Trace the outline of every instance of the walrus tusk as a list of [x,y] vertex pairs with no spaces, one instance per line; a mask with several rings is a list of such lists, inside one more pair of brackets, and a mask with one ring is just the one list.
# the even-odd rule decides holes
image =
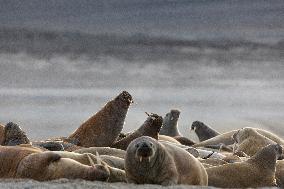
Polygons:
[[139,161],[142,162],[142,156],[140,156]]
[[150,157],[148,157],[148,161],[150,164]]
[[234,155],[236,151],[236,147],[237,143],[236,141],[233,145],[233,153]]
[[95,163],[94,162],[89,155],[88,153],[87,155],[88,159],[92,167],[95,168]]
[[98,152],[96,151],[97,164],[102,165],[102,160]]

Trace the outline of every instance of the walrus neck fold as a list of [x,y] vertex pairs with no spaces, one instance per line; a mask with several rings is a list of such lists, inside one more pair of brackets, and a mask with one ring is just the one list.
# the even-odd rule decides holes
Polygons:
[[78,141],[78,145],[86,147],[98,146],[97,147],[111,146],[118,137],[123,128],[124,123],[129,107],[132,102],[132,97],[128,92],[124,91],[114,99],[110,101],[98,112],[81,125],[75,132],[68,137],[68,141]]

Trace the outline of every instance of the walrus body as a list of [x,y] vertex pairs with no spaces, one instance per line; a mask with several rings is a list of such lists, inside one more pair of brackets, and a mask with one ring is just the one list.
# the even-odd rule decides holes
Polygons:
[[172,137],[182,144],[187,146],[191,146],[195,144],[195,142],[185,137],[181,136],[174,136],[176,137]]
[[[204,147],[212,145],[230,145],[234,144],[235,140],[231,137],[239,130],[234,130],[221,134],[209,139],[193,145],[193,147]],[[284,141],[281,138],[270,132],[265,130],[256,128],[252,128],[253,129],[254,129],[260,134],[264,136],[281,145],[284,145]],[[244,127],[246,128],[250,128],[252,127]]]
[[177,144],[182,144],[174,138],[166,135],[163,135],[159,134],[158,136],[158,140],[166,141]]
[[220,135],[220,133],[216,131],[202,122],[198,121],[195,121],[192,123],[191,130],[194,130],[198,137],[200,142],[201,142],[214,137],[218,135]]
[[166,114],[166,115],[163,119],[163,126],[162,126],[160,131],[159,134],[164,135],[170,136],[173,137],[177,136],[181,136],[181,135],[178,129],[178,121],[180,113],[180,111],[178,110],[171,110],[170,112]]
[[162,144],[156,140],[150,137],[144,136],[133,140],[128,146],[125,161],[125,168],[127,180],[129,183],[148,184],[175,185],[174,184],[205,185],[207,185],[208,180],[207,175],[205,169],[199,161],[190,154],[183,149],[167,143]]
[[135,131],[124,138],[114,143],[111,147],[120,149],[125,150],[126,150],[131,141],[132,141],[137,138],[143,136],[148,136],[153,138],[158,139],[158,134],[160,129],[162,125],[162,117],[156,114],[149,114],[145,122]]
[[248,155],[251,156],[252,156],[255,154],[264,147],[270,144],[276,144],[275,142],[264,136],[258,133],[255,129],[251,128],[245,128],[241,129],[233,135],[233,137],[236,141],[238,144],[237,151],[243,152]]
[[219,166],[208,168],[206,170],[208,174],[208,185],[210,186],[226,188],[240,188],[255,187],[259,187],[276,186],[275,173],[276,161],[282,153],[282,146],[278,145],[270,145],[265,147],[248,160],[243,162],[239,162],[230,164],[226,164]]
[[283,188],[284,186],[284,160],[278,160],[276,164],[276,176],[275,174],[277,182],[277,183],[279,187]]
[[132,101],[132,97],[128,92],[124,91],[114,99],[109,102],[98,112],[81,125],[75,132],[68,137],[68,141],[80,146],[87,147],[91,147],[96,146],[98,147],[111,146],[118,137],[123,127],[126,115],[127,115],[128,109]]

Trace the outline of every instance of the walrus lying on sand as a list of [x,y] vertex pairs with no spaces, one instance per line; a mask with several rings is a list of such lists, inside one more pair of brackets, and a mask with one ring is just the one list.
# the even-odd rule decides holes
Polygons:
[[220,135],[220,133],[216,131],[202,122],[198,121],[194,121],[191,126],[191,130],[194,130],[199,139],[200,143],[201,142],[214,137],[218,135]]
[[162,117],[156,114],[147,114],[148,116],[145,122],[135,131],[124,138],[114,143],[111,147],[114,148],[123,149],[121,150],[126,150],[131,141],[132,141],[137,138],[143,136],[148,136],[153,138],[158,139],[158,134],[160,129],[162,125]]
[[282,153],[282,147],[277,144],[269,145],[260,150],[256,154],[246,161],[229,164],[224,164],[224,165],[207,168],[206,170],[208,174],[208,185],[210,186],[228,188],[238,188],[257,187],[261,187],[276,186],[275,174],[276,168],[276,161]]
[[[203,147],[217,145],[218,146],[225,145],[230,145],[234,144],[235,140],[231,137],[239,130],[234,130],[221,134],[209,139],[193,145],[193,147]],[[260,134],[264,136],[281,145],[284,145],[284,140],[281,139],[281,138],[274,134],[268,131],[261,129],[257,128],[251,128],[253,129],[254,129]],[[250,128],[252,127],[244,127],[246,128]]]
[[129,183],[146,184],[155,184],[168,185],[181,184],[198,185],[202,185],[206,186],[208,181],[207,174],[204,168],[200,162],[189,153],[183,149],[167,143],[162,144],[155,139],[146,136],[142,136],[132,141],[128,146],[125,161],[125,168],[127,180]]
[[41,149],[33,147],[5,146],[0,146],[0,178],[28,178],[37,180],[41,181],[57,179],[62,178],[78,179],[106,181],[109,177],[109,170],[104,165],[100,165],[90,166],[84,165],[74,160],[67,158],[61,158],[58,154],[51,152],[42,152]]
[[105,146],[111,146],[118,137],[123,128],[124,122],[130,105],[133,101],[131,96],[128,92],[124,91],[119,94],[116,98],[110,101],[98,112],[81,125],[75,132],[68,137],[68,141],[80,146],[87,147],[100,146],[104,147]]
[[114,148],[106,147],[90,147],[88,148],[84,148],[77,150],[74,151],[74,152],[82,154],[85,153],[92,153],[90,154],[96,155],[96,153],[99,153],[101,155],[106,155],[113,156],[121,158],[123,158],[124,160],[126,152],[127,151],[123,150]]

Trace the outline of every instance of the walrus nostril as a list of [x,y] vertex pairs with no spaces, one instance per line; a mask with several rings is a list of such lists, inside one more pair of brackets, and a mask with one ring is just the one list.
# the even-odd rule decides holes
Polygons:
[[149,148],[149,145],[146,143],[142,143],[141,148]]

